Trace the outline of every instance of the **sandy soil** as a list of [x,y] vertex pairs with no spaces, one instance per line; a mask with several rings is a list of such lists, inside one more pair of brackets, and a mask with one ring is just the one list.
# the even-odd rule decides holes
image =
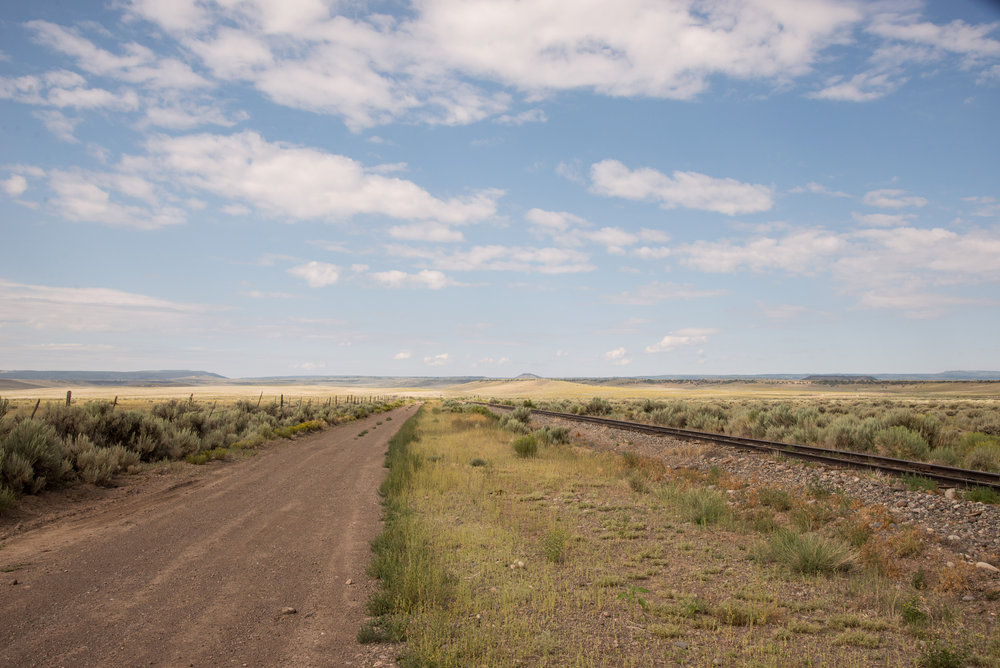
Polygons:
[[180,473],[138,476],[114,490],[68,492],[3,518],[0,533],[0,666],[346,666],[377,665],[382,659],[356,643],[356,634],[365,617],[364,605],[374,585],[364,573],[370,557],[369,542],[380,529],[377,487],[384,475],[383,461],[388,438],[417,407],[411,406],[373,417],[266,449],[245,461],[197,467],[176,467]]

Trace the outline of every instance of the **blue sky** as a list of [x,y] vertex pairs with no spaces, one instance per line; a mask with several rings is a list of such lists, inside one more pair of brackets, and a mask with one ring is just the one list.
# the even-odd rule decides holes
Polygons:
[[233,376],[306,374],[552,376],[829,372],[927,372],[1000,367],[1000,8],[990,2],[666,1],[423,0],[415,3],[308,0],[129,0],[53,3],[7,0],[0,8],[0,369],[103,369],[198,368]]

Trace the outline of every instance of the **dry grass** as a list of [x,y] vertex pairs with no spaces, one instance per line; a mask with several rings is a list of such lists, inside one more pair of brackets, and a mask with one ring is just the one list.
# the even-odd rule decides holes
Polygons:
[[[399,500],[425,554],[435,555],[424,567],[429,582],[448,582],[448,596],[413,608],[404,616],[407,639],[405,665],[576,666],[721,665],[914,665],[922,660],[923,642],[933,640],[989,662],[996,633],[988,610],[968,610],[959,604],[960,578],[933,573],[932,582],[941,586],[920,591],[922,609],[937,610],[928,625],[918,628],[902,620],[903,604],[915,595],[907,571],[902,578],[889,578],[870,568],[845,559],[817,575],[804,575],[758,556],[756,548],[766,539],[747,518],[748,512],[772,511],[776,525],[791,526],[795,509],[823,506],[808,518],[829,536],[850,516],[871,521],[871,536],[885,531],[878,513],[843,505],[834,495],[815,501],[806,490],[789,490],[789,502],[772,494],[771,502],[788,511],[776,511],[748,493],[745,483],[716,473],[667,469],[654,460],[603,453],[571,445],[541,446],[535,458],[517,458],[510,446],[511,436],[484,416],[431,410],[423,412],[412,451],[421,462]],[[909,535],[893,540],[913,553],[900,569],[907,570],[924,557]],[[475,459],[490,463],[486,466],[470,466]]]

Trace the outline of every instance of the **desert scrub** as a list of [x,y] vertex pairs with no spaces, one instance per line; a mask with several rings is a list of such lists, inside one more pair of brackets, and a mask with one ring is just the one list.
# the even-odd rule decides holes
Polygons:
[[[141,461],[186,460],[196,463],[225,458],[230,449],[244,449],[258,445],[277,436],[288,438],[352,419],[359,414],[356,406],[302,403],[297,406],[284,406],[271,402],[258,406],[256,402],[242,399],[229,406],[176,400],[152,404],[148,409],[125,408],[106,401],[93,401],[67,406],[61,403],[47,405],[34,419],[22,414],[0,415],[0,484],[13,495],[36,493],[47,487],[76,479],[99,485],[108,485],[115,474],[126,471]],[[364,412],[379,412],[400,406],[401,402],[363,405]]]
[[515,453],[518,457],[526,458],[536,456],[538,452],[538,443],[536,438],[532,435],[526,435],[516,438],[513,442],[512,446]]

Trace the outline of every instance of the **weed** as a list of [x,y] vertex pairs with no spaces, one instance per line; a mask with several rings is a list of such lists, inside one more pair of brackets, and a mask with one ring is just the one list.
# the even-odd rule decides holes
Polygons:
[[938,488],[937,483],[933,480],[924,476],[913,474],[904,474],[900,479],[906,487],[912,491],[924,491],[930,493],[936,492]]
[[834,644],[854,647],[867,648],[871,649],[879,647],[881,643],[879,636],[865,631],[856,631],[846,631],[836,636],[833,640]]
[[922,610],[919,606],[919,599],[915,596],[913,596],[902,603],[900,610],[901,616],[905,623],[911,625],[920,625],[926,622],[928,617],[927,613]]
[[772,560],[787,566],[796,572],[807,574],[829,573],[848,569],[855,563],[857,556],[851,548],[836,540],[814,533],[799,533],[785,529],[775,532],[766,544],[765,555]]
[[926,577],[926,573],[921,565],[913,574],[910,581],[913,588],[917,590],[923,590],[927,587]]
[[515,453],[518,457],[526,458],[535,457],[538,451],[538,446],[537,439],[531,435],[526,435],[515,439],[512,445]]
[[552,563],[563,563],[566,558],[567,544],[569,540],[569,536],[567,532],[558,528],[554,528],[545,533],[542,539],[542,548],[546,559]]
[[628,585],[625,589],[618,594],[618,599],[624,601],[629,604],[633,604],[638,605],[644,612],[648,606],[647,602],[642,596],[642,594],[648,594],[649,590],[645,588],[632,585]]
[[630,487],[635,493],[646,494],[649,490],[649,486],[644,476],[639,471],[631,471],[626,477]]
[[362,437],[368,434],[368,430],[366,429],[358,433],[357,437]]
[[757,494],[760,504],[774,509],[780,511],[789,511],[792,507],[792,503],[790,493],[786,490],[769,487],[763,487],[757,490]]
[[718,523],[729,515],[727,500],[724,494],[718,490],[700,487],[691,489],[681,493],[677,501],[680,507],[682,515],[686,520],[702,526]]
[[919,665],[923,668],[962,668],[968,664],[970,660],[969,652],[962,648],[955,647],[945,641],[935,641],[926,649],[920,658]]
[[13,491],[5,485],[0,484],[0,513],[12,508],[13,508],[16,502],[16,496]]
[[482,467],[487,466],[488,462],[481,458],[475,458],[470,461],[470,466],[475,467]]
[[1000,504],[1000,492],[988,487],[975,486],[967,489],[964,494],[964,498],[969,501],[980,502],[993,505]]

